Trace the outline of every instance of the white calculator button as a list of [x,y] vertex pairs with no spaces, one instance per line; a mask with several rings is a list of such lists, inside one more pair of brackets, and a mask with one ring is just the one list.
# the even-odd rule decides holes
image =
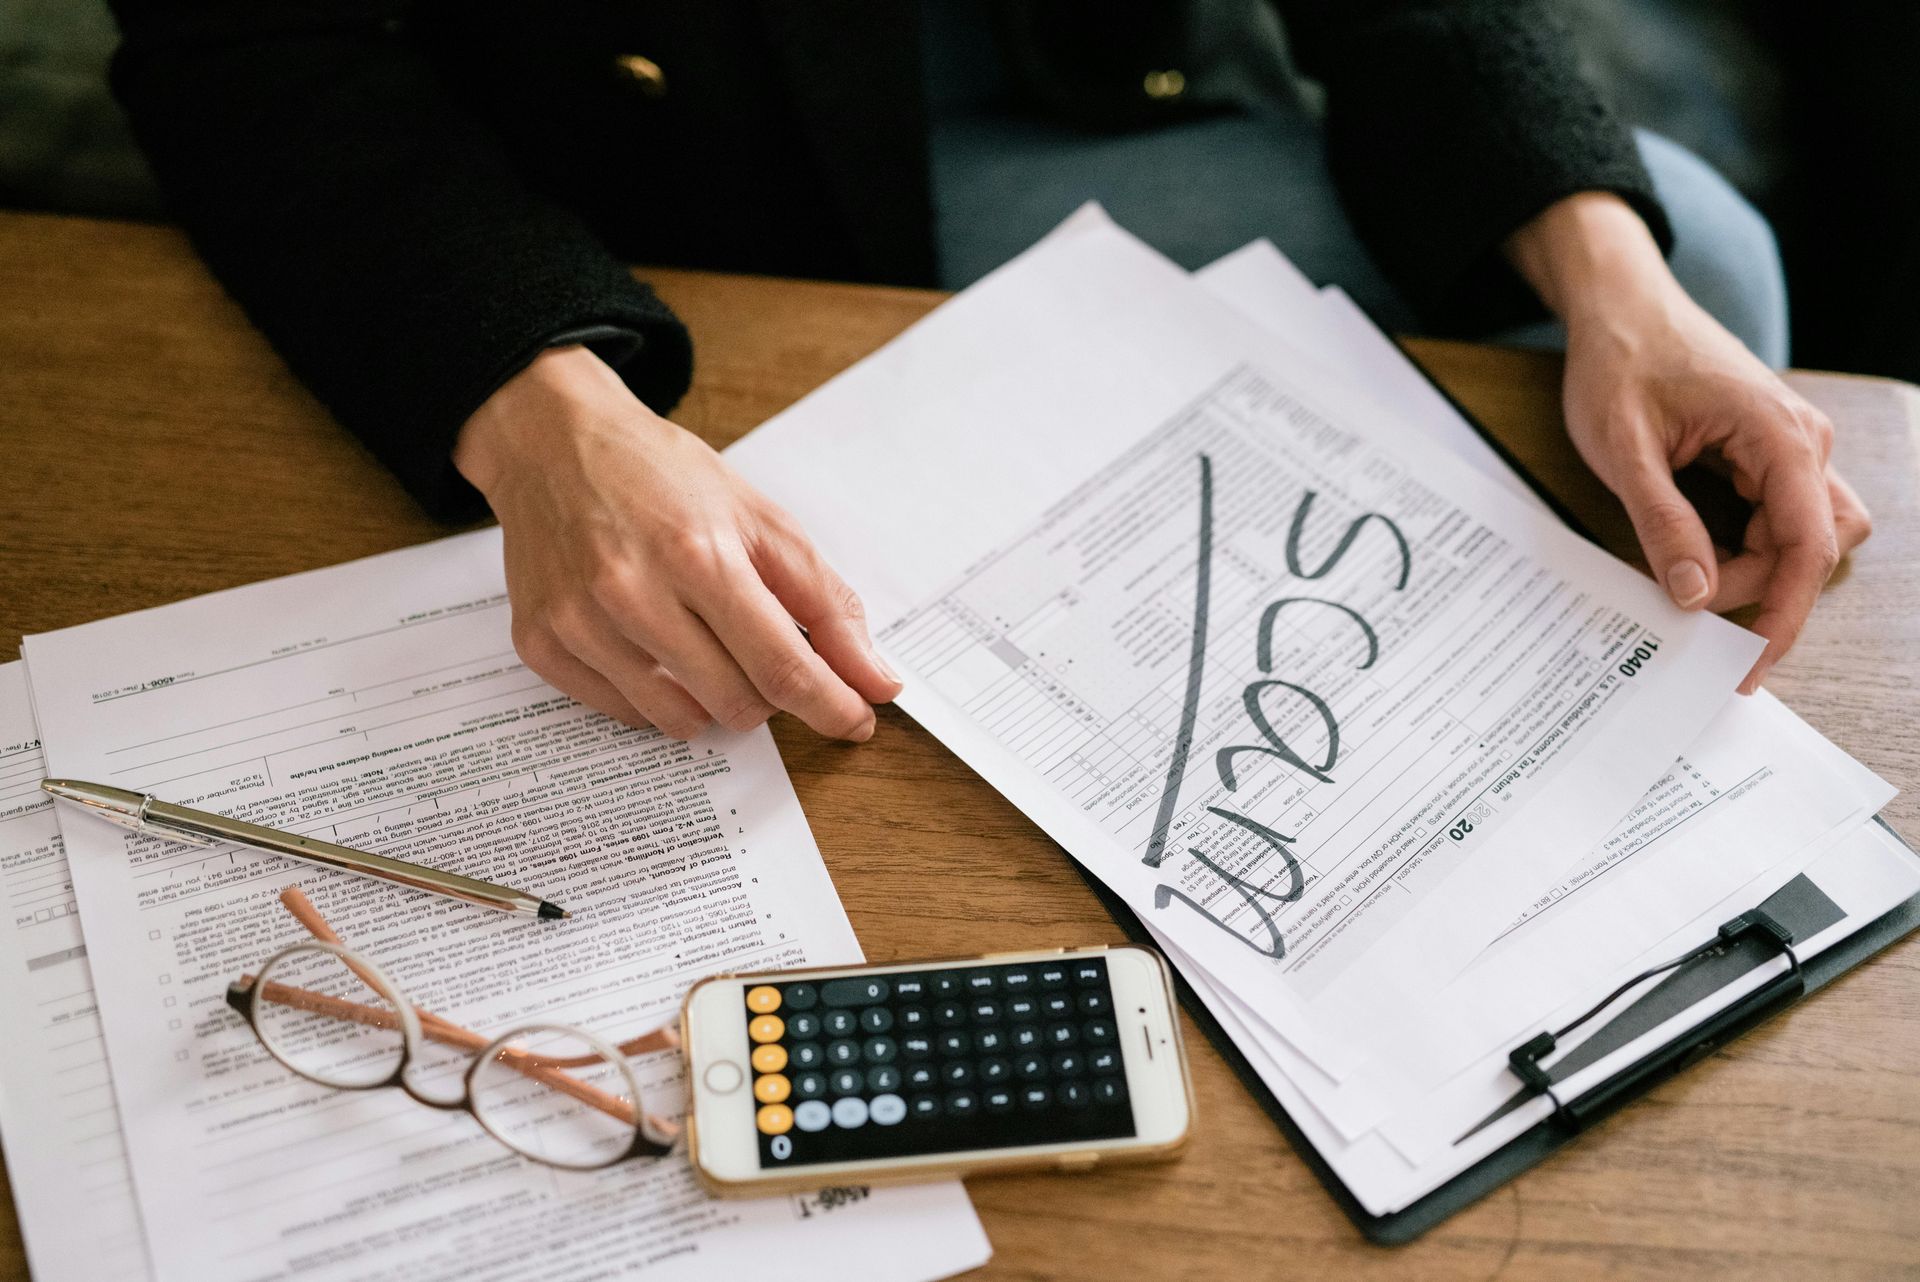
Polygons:
[[832,1107],[832,1119],[835,1124],[843,1128],[852,1129],[860,1127],[868,1120],[869,1112],[867,1102],[857,1096],[848,1096],[837,1100]]
[[804,1132],[818,1132],[827,1128],[832,1120],[832,1110],[823,1100],[806,1100],[794,1109],[794,1122],[797,1128]]
[[875,1096],[870,1103],[870,1114],[872,1122],[882,1126],[891,1126],[903,1120],[908,1109],[900,1095],[888,1093]]

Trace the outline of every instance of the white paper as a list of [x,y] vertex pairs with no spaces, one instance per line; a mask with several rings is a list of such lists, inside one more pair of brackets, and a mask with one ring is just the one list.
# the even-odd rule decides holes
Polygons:
[[150,1272],[108,1068],[88,962],[53,802],[38,788],[45,771],[22,662],[0,665],[0,891],[6,897],[0,938],[0,1028],[0,1137],[4,1137],[8,1175],[32,1274],[42,1282],[146,1279]]
[[[1217,1000],[1236,1005],[1239,1018],[1275,1065],[1288,1072],[1324,1119],[1349,1141],[1400,1114],[1431,1121],[1430,1092],[1483,1056],[1486,1046],[1511,1043],[1575,994],[1609,988],[1648,964],[1649,951],[1723,897],[1768,878],[1767,891],[1790,877],[1891,800],[1893,788],[1828,742],[1767,692],[1748,699],[1734,698],[1671,770],[1598,845],[1541,895],[1470,969],[1420,1006],[1415,1019],[1377,1030],[1364,1065],[1337,1082],[1318,1070],[1233,994],[1194,967],[1188,978],[1212,987]],[[1317,291],[1269,244],[1259,241],[1195,273],[1205,287],[1292,343],[1287,359],[1304,349],[1364,375],[1373,391],[1401,411],[1405,425],[1466,456],[1479,470],[1517,492],[1531,493],[1523,480],[1338,289]],[[1414,1142],[1413,1127],[1389,1127],[1389,1139]]]
[[1396,415],[1393,426],[1422,434],[1532,506],[1546,513],[1551,510],[1505,463],[1495,448],[1458,414],[1446,397],[1375,327],[1363,310],[1335,285],[1319,291],[1271,242],[1262,238],[1196,271],[1193,278],[1213,295],[1299,351],[1309,353],[1344,380],[1364,384],[1367,393]]
[[[533,1279],[640,1271],[665,1279],[734,1276],[842,1277],[851,1258],[867,1276],[926,1280],[981,1263],[989,1249],[960,1185],[952,1181],[804,1210],[799,1199],[711,1202],[694,1184],[684,1156],[579,1174],[543,1169],[508,1152],[464,1114],[427,1110],[395,1090],[339,1092],[303,1082],[269,1059],[223,1000],[225,985],[303,933],[275,901],[281,888],[298,882],[346,941],[382,964],[418,1003],[481,1032],[558,1019],[622,1040],[669,1021],[692,980],[723,969],[854,962],[860,954],[767,731],[712,734],[685,745],[586,712],[524,670],[512,654],[497,529],[27,640],[34,693],[53,773],[151,791],[164,798],[505,882],[571,908],[567,923],[516,918],[231,847],[185,848],[77,815],[65,824],[137,1188],[158,1276],[173,1278]],[[683,1104],[681,1059],[668,1051],[635,1062],[651,1108],[676,1116]]]
[[[1411,433],[1382,433],[1378,408],[1298,388],[1264,362],[1273,340],[1121,231],[1096,225],[1041,244],[733,447],[729,460],[794,512],[867,603],[881,648],[908,682],[900,704],[1335,1079],[1353,1068],[1346,1048],[1359,1030],[1407,1016],[1420,985],[1441,986],[1574,857],[1599,839],[1725,703],[1760,642],[1718,619],[1676,611],[1654,585]],[[1339,606],[1297,609],[1276,632],[1270,672],[1325,701],[1343,734],[1332,784],[1248,750],[1235,756],[1237,789],[1216,778],[1218,751],[1261,744],[1242,695],[1257,677],[1255,623],[1270,601],[1309,593]],[[1157,804],[1179,732],[1195,603],[1202,454],[1216,478],[1208,664],[1163,865],[1150,867]],[[1297,560],[1309,573],[1328,561],[1360,512],[1388,513],[1417,552],[1403,591],[1395,541],[1379,522],[1360,525],[1348,556],[1323,577],[1287,573],[1285,544],[1307,488],[1319,494]],[[1276,965],[1265,924],[1248,904],[1288,889],[1291,871],[1270,841],[1212,806],[1291,837],[1306,880],[1304,898],[1279,914],[1287,958]],[[1281,695],[1261,707],[1307,763],[1325,763],[1330,739],[1309,700]],[[1346,609],[1365,617],[1380,641],[1376,663],[1363,667],[1369,646]],[[1244,890],[1189,853],[1201,845]]]

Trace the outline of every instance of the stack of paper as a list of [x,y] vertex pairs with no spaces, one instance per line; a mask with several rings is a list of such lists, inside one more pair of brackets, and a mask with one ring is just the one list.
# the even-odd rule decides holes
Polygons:
[[1891,861],[1862,827],[1893,791],[1767,696],[1733,696],[1761,641],[1716,617],[1679,612],[1650,581],[1571,534],[1341,293],[1316,291],[1268,244],[1253,245],[1191,278],[1091,210],[733,448],[730,461],[797,515],[867,603],[882,650],[908,682],[901,704],[1124,898],[1145,921],[1359,1199],[1376,1214],[1403,1207],[1543,1116],[1544,1098],[1455,1143],[1515,1090],[1506,1052],[1810,867],[1852,915],[1913,894],[1911,861]]
[[[863,1276],[922,1282],[982,1263],[990,1248],[958,1182],[844,1198],[715,1203],[696,1186],[684,1154],[579,1174],[538,1166],[503,1148],[463,1113],[425,1109],[397,1090],[335,1091],[300,1079],[272,1060],[223,1000],[227,984],[305,934],[276,900],[297,882],[348,944],[375,959],[418,1004],[491,1036],[528,1023],[567,1021],[619,1041],[672,1021],[691,982],[719,971],[856,962],[861,954],[767,730],[709,733],[688,744],[616,724],[547,687],[513,656],[497,529],[28,639],[26,647],[46,766],[19,663],[0,668],[0,860],[12,929],[0,953],[7,1038],[0,1040],[0,1120],[29,1253],[39,1278],[572,1279],[588,1276],[841,1278],[854,1258]],[[565,924],[514,918],[233,847],[194,848],[63,815],[64,845],[37,779],[48,772],[152,792],[164,798],[532,889],[574,911]],[[674,1117],[685,1102],[680,1056],[666,1051],[635,1062],[649,1109]]]

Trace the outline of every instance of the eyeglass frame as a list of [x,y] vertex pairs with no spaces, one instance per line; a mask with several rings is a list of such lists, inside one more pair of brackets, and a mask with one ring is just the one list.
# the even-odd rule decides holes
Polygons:
[[[519,1025],[490,1041],[407,1001],[401,987],[375,962],[344,945],[298,887],[288,887],[280,896],[283,905],[316,937],[284,947],[269,957],[256,974],[245,974],[228,985],[225,1002],[246,1021],[257,1042],[273,1059],[300,1078],[336,1090],[373,1090],[396,1086],[415,1102],[440,1111],[465,1111],[490,1136],[520,1157],[559,1169],[583,1171],[606,1169],[636,1158],[660,1158],[675,1149],[680,1129],[676,1123],[645,1112],[629,1055],[678,1045],[677,1033],[670,1025],[615,1046],[577,1026],[545,1023]],[[334,956],[391,1006],[384,1009],[295,988],[288,990],[313,999],[312,1003],[284,1003],[346,1020],[387,1028],[397,1018],[402,1038],[400,1061],[386,1078],[364,1083],[343,1083],[320,1078],[283,1057],[257,1019],[265,987],[258,979],[292,954],[316,951]],[[562,1161],[528,1151],[498,1131],[474,1104],[473,1081],[479,1070],[497,1056],[523,1074],[633,1127],[633,1141],[619,1156],[589,1164]],[[577,1065],[565,1061],[516,1063],[530,1056],[508,1044],[535,1031],[560,1032],[579,1039],[622,1074],[633,1102],[615,1109],[591,1096],[616,1097],[554,1070]],[[424,1092],[407,1075],[429,1039],[469,1052],[473,1058],[464,1071],[460,1099],[443,1099]],[[664,1142],[648,1134],[648,1127],[671,1138]]]

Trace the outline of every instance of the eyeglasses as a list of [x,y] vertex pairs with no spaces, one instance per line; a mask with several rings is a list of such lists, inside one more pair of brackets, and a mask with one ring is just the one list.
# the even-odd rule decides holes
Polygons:
[[290,886],[279,898],[315,939],[276,952],[255,975],[244,975],[227,989],[227,999],[270,1054],[294,1073],[328,1087],[353,1091],[398,1086],[417,1102],[438,1109],[468,1111],[489,1134],[521,1155],[552,1166],[578,1170],[600,1169],[635,1157],[658,1157],[670,1151],[680,1129],[676,1122],[644,1113],[629,1056],[676,1047],[680,1040],[670,1026],[613,1046],[580,1028],[559,1024],[529,1024],[490,1040],[411,1004],[377,964],[347,948],[300,890]]

